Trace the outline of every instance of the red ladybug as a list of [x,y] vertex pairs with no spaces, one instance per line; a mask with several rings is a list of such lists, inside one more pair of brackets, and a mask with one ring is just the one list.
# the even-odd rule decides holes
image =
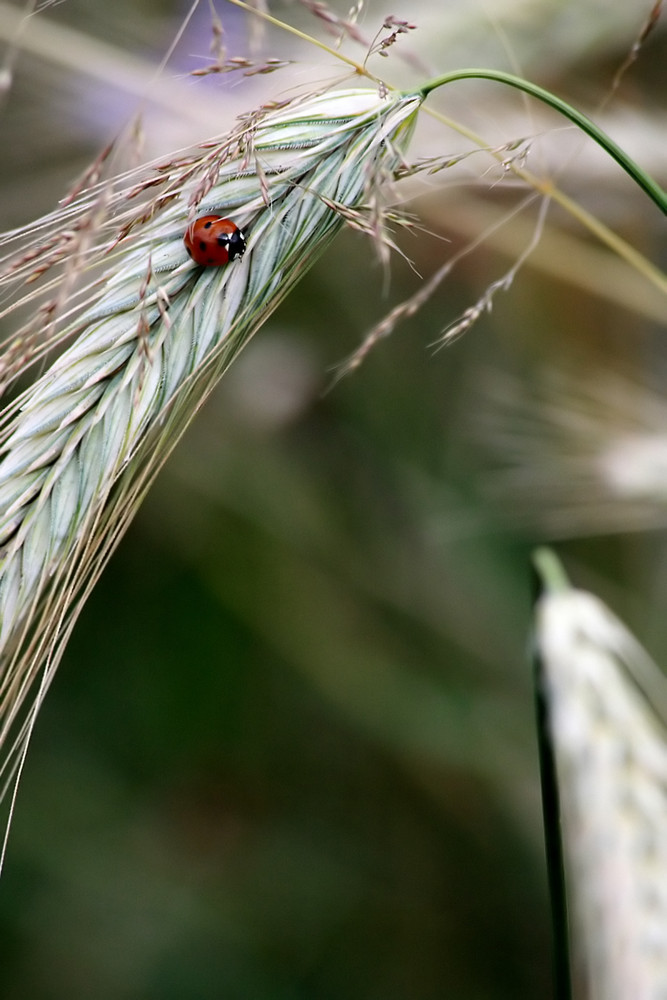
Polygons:
[[185,247],[191,258],[200,266],[222,266],[235,259],[242,257],[246,248],[245,236],[236,224],[229,219],[214,215],[206,215],[196,219],[188,226],[184,238]]

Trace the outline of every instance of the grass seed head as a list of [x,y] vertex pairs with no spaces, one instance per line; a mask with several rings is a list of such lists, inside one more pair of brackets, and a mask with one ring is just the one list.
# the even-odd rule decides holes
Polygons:
[[542,667],[542,684],[556,764],[570,889],[576,923],[573,937],[587,978],[587,994],[594,1000],[620,1000],[632,996],[655,1000],[664,994],[667,977],[667,952],[664,946],[667,904],[663,878],[667,863],[667,744],[665,738],[667,691],[664,676],[620,621],[593,595],[568,588],[545,594],[538,604],[537,641]]
[[[136,174],[87,189],[65,203],[56,219],[68,232],[85,231],[89,254],[78,254],[81,273],[92,260],[103,272],[77,293],[86,308],[66,304],[58,338],[77,337],[40,378],[7,409],[0,430],[0,742],[6,742],[20,707],[45,663],[36,708],[52,674],[73,618],[160,466],[228,364],[350,218],[361,217],[366,205],[378,205],[378,188],[401,164],[400,145],[408,134],[420,102],[420,97],[379,97],[376,91],[330,93],[250,116],[221,141],[157,167],[137,181]],[[245,257],[222,268],[199,268],[187,257],[182,236],[193,216],[214,213],[232,217],[248,237]],[[51,278],[63,236],[49,240],[46,259],[36,265],[46,272],[48,293],[61,306],[57,291],[67,280],[67,267]],[[10,264],[8,275],[29,278],[36,258],[29,247],[18,266]],[[92,245],[86,220],[95,212],[103,214]],[[34,713],[22,723],[27,734]]]

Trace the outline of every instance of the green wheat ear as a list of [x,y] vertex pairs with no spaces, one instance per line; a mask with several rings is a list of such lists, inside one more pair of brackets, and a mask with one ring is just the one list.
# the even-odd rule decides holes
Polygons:
[[541,549],[535,560],[542,590],[536,608],[535,647],[542,727],[541,734],[546,835],[554,907],[558,981],[556,995],[566,1000],[571,996],[570,939],[578,976],[591,1000],[619,1000],[640,996],[653,1000],[665,995],[667,977],[665,872],[667,868],[667,680],[635,638],[605,605],[592,594],[571,587],[554,554]]
[[[20,709],[39,679],[34,705],[36,711],[82,603],[162,463],[226,367],[347,221],[363,226],[363,209],[376,203],[377,190],[401,162],[400,145],[407,139],[421,96],[380,97],[376,91],[358,90],[328,94],[250,119],[225,140],[160,168],[142,187],[157,190],[153,203],[133,217],[122,214],[115,246],[106,259],[111,261],[85,312],[71,321],[79,337],[6,413],[0,457],[0,746],[15,735],[3,776],[9,781],[35,714]],[[245,257],[222,268],[199,268],[188,259],[183,243],[184,230],[194,214],[230,215],[247,235]],[[65,223],[77,213],[68,207]]]

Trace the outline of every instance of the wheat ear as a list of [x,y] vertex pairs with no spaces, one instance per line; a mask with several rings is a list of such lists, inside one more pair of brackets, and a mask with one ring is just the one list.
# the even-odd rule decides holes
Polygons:
[[[367,208],[373,213],[378,187],[401,163],[400,145],[408,134],[421,100],[419,96],[380,96],[374,91],[333,92],[247,118],[231,135],[157,169],[131,190],[126,183],[109,199],[116,215],[100,229],[106,269],[82,315],[72,317],[62,335],[77,331],[77,339],[8,411],[0,441],[0,745],[5,745],[4,781],[11,775],[78,610],[163,461],[226,367],[347,221],[364,228]],[[200,268],[188,260],[183,243],[184,229],[194,214],[229,214],[248,236],[246,256],[222,268]],[[104,189],[99,187],[63,210],[64,224],[89,216]],[[154,190],[152,203],[128,207],[138,190]],[[31,712],[20,711],[39,680]]]
[[[568,587],[551,553],[542,551],[535,559],[550,587],[538,602],[536,636],[549,733],[554,752],[565,854],[568,894],[573,900],[575,951],[586,980],[586,994],[593,1000],[656,1000],[667,995],[667,775],[667,686],[663,675],[623,624],[594,595]],[[558,996],[569,995],[563,984]]]

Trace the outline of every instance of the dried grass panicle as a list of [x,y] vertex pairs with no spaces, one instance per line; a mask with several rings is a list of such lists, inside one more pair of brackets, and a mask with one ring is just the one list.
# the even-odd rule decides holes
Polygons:
[[[47,686],[69,627],[84,597],[163,460],[229,362],[346,222],[342,209],[359,211],[376,202],[379,183],[392,176],[401,162],[400,145],[407,137],[421,98],[400,96],[384,98],[369,90],[331,93],[246,119],[226,143],[206,144],[194,154],[155,169],[154,176],[111,196],[112,218],[102,226],[97,246],[106,252],[106,272],[93,290],[94,300],[61,334],[78,331],[78,338],[8,411],[0,437],[0,743],[4,740],[40,668],[42,693]],[[186,255],[182,237],[189,218],[206,212],[230,215],[247,234],[247,253],[225,268],[198,269]],[[95,189],[64,209],[64,226],[94,209],[101,195]],[[154,186],[153,201],[136,209],[127,196]]]
[[591,1000],[659,1000],[667,995],[667,745],[666,736],[667,681],[629,632],[595,596],[579,591],[567,589],[544,596],[538,606],[538,639],[551,734],[556,760],[568,873],[568,887],[574,906],[574,944],[583,967]]

